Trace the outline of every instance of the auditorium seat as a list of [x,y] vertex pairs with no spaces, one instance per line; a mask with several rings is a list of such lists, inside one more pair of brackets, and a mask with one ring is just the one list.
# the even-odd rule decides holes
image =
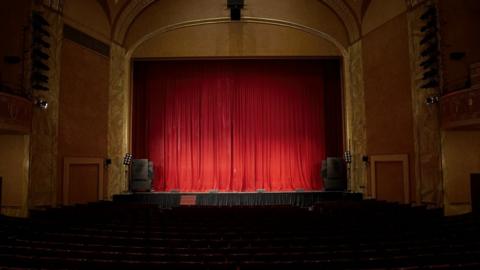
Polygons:
[[182,207],[170,209],[161,209],[154,205],[103,202],[91,204],[49,209],[43,212],[36,211],[29,219],[0,217],[0,268],[11,269],[86,269],[216,269],[220,270],[267,269],[293,269],[297,270],[316,269],[444,269],[452,268],[477,269],[480,263],[480,229],[478,217],[467,215],[455,217],[444,217],[423,207],[414,207],[378,201],[368,200],[364,201],[350,201],[320,202],[305,208],[289,206],[225,207]]

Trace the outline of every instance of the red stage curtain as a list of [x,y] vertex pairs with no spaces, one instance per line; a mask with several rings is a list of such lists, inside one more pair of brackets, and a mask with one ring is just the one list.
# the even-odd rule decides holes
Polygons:
[[[341,150],[341,117],[338,112],[340,93],[338,85],[338,61],[288,60],[236,60],[222,61],[213,60],[209,61],[174,61],[134,62],[133,150],[136,158],[149,158],[155,163],[154,191],[169,191],[173,189],[181,191],[252,191],[263,189],[268,191],[317,190],[322,188],[320,169],[321,161],[327,156],[338,155]],[[325,100],[325,85],[331,88],[333,100]],[[334,109],[331,119],[325,124],[326,108]],[[336,69],[335,74],[324,80],[326,68]],[[326,136],[332,140],[326,148]]]

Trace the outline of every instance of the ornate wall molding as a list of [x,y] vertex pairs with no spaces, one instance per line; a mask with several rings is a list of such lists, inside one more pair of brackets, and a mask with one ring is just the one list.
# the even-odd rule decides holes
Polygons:
[[443,96],[440,103],[441,109],[441,114],[442,128],[445,129],[470,130],[476,130],[480,129],[480,87],[475,89],[471,88],[460,91],[453,92]]
[[[350,169],[350,189],[356,191],[363,192],[364,190],[367,169],[360,158],[366,153],[366,141],[365,112],[363,76],[362,51],[361,42],[357,42],[348,49],[344,48],[342,44],[327,34],[316,29],[288,21],[265,18],[246,17],[242,19],[245,23],[253,23],[273,25],[291,28],[311,34],[329,41],[337,47],[343,58],[343,90],[344,102],[343,100],[345,123],[345,147],[351,151],[354,157],[352,165]],[[145,36],[130,47],[127,51],[125,61],[129,62],[133,53],[141,44],[158,35],[182,28],[212,24],[231,23],[230,18],[217,18],[188,21],[170,25],[163,27],[152,32]],[[129,91],[127,87],[124,91]],[[131,68],[127,65],[127,69]]]
[[[120,14],[114,29],[113,32],[113,41],[119,44],[123,44],[127,32],[130,26],[138,15],[147,7],[156,0],[134,0],[129,3],[124,9],[122,13]],[[344,23],[346,27],[349,37],[350,42],[352,43],[360,38],[360,27],[359,23],[356,19],[350,8],[342,1],[334,0],[323,0],[321,1],[331,8],[339,17]]]
[[428,96],[435,95],[437,90],[431,89],[423,89],[420,87],[422,83],[421,79],[423,71],[420,64],[423,60],[420,54],[420,41],[423,35],[420,31],[422,23],[420,17],[423,10],[420,6],[416,5],[414,9],[410,9],[407,14],[409,37],[409,44],[411,79],[411,87],[413,118],[413,123],[415,155],[415,162],[414,166],[415,170],[416,188],[416,202],[441,207],[443,204],[443,181],[441,161],[441,137],[440,128],[439,109],[437,105],[426,106],[425,100]]
[[[130,61],[134,51],[143,43],[156,36],[182,28],[213,24],[232,23],[229,17],[220,17],[180,22],[162,27],[144,36],[125,51],[118,45],[112,45],[111,56],[111,73],[110,100],[116,100],[111,103],[109,118],[109,155],[113,160],[113,165],[109,170],[110,181],[119,181],[109,185],[109,196],[125,189],[127,181],[124,174],[124,168],[116,165],[127,151],[129,146],[130,108],[131,101],[129,80],[131,71]],[[350,189],[361,192],[365,182],[366,169],[361,161],[361,157],[366,151],[365,111],[364,102],[357,102],[364,99],[363,88],[363,73],[361,57],[361,44],[357,42],[354,46],[348,49],[333,37],[317,29],[294,22],[272,18],[250,17],[244,17],[241,22],[271,25],[290,28],[305,32],[331,42],[339,51],[343,58],[343,82],[346,148],[351,150],[354,155],[354,163],[351,169],[352,180]],[[131,24],[141,11],[153,2],[153,0],[137,0],[130,3],[124,10],[119,18],[113,34],[114,42],[121,45],[124,41],[125,36]],[[346,25],[350,41],[354,41],[360,39],[360,27],[348,6],[343,1],[321,0],[336,12]],[[123,114],[124,118],[119,117]]]
[[50,25],[50,44],[48,65],[50,69],[49,74],[48,91],[34,93],[34,95],[40,95],[48,101],[48,109],[44,111],[37,108],[33,110],[30,156],[31,160],[30,173],[29,196],[29,208],[40,206],[53,205],[57,204],[57,189],[59,184],[58,177],[58,134],[59,112],[60,74],[61,71],[60,62],[63,34],[63,18],[54,12],[44,11],[45,17]]
[[123,163],[123,156],[128,152],[129,140],[130,104],[131,101],[129,81],[130,77],[130,58],[125,54],[125,49],[116,44],[112,44],[110,52],[109,100],[108,123],[108,156],[112,159],[112,163],[108,169],[109,180],[108,181],[107,195],[109,199],[115,194],[128,190],[128,178],[126,177],[125,170]]
[[345,130],[347,137],[346,149],[352,152],[352,162],[350,165],[350,184],[349,189],[356,192],[366,192],[366,186],[367,168],[362,161],[362,156],[366,154],[366,125],[365,102],[365,98],[363,76],[362,43],[358,41],[348,48],[348,58],[345,58],[344,69],[344,81],[345,85],[344,94],[344,108],[346,119],[346,126]]
[[7,108],[0,111],[0,131],[15,132],[21,134],[27,134],[31,132],[32,118],[32,112],[33,106],[32,101],[25,98],[1,92],[0,93],[0,108]]
[[[270,25],[291,28],[305,32],[324,39],[332,43],[339,51],[344,58],[348,53],[345,47],[341,43],[331,36],[326,33],[311,27],[299,24],[294,22],[269,18],[251,17],[245,17],[241,19],[243,23],[252,23]],[[218,18],[210,18],[198,20],[194,20],[186,21],[164,26],[144,36],[127,49],[127,54],[132,55],[136,48],[145,42],[154,37],[161,34],[179,29],[198,26],[216,24],[233,23],[229,17],[220,17]]]

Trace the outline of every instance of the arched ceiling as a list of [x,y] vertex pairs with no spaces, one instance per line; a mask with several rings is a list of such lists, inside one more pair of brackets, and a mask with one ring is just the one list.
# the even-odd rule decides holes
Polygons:
[[110,23],[110,25],[114,27],[119,16],[128,3],[132,1],[126,0],[96,0],[98,3],[102,8]]
[[361,23],[361,22],[366,11],[371,1],[372,0],[344,0],[344,1],[350,8],[354,14],[358,22]]
[[[126,33],[133,22],[142,12],[146,8],[156,0],[96,0],[104,11],[110,23],[112,31],[112,40],[120,44],[123,43]],[[360,38],[361,28],[361,21],[366,10],[371,0],[317,0],[324,3],[332,9],[344,23],[349,35],[350,42],[354,42]],[[248,0],[245,1],[248,5]]]

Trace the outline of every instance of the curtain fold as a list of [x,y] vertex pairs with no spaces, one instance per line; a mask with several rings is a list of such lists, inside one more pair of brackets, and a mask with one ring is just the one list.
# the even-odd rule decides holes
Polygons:
[[[327,155],[339,155],[342,150],[340,93],[337,61],[299,60],[214,60],[207,61],[180,61],[134,62],[133,121],[133,151],[136,158],[148,158],[154,162],[154,190],[161,191],[251,191],[262,189],[267,191],[320,190],[322,186],[320,171],[320,163]],[[325,79],[326,69],[337,69],[334,74]],[[330,97],[324,95],[331,92]]]

